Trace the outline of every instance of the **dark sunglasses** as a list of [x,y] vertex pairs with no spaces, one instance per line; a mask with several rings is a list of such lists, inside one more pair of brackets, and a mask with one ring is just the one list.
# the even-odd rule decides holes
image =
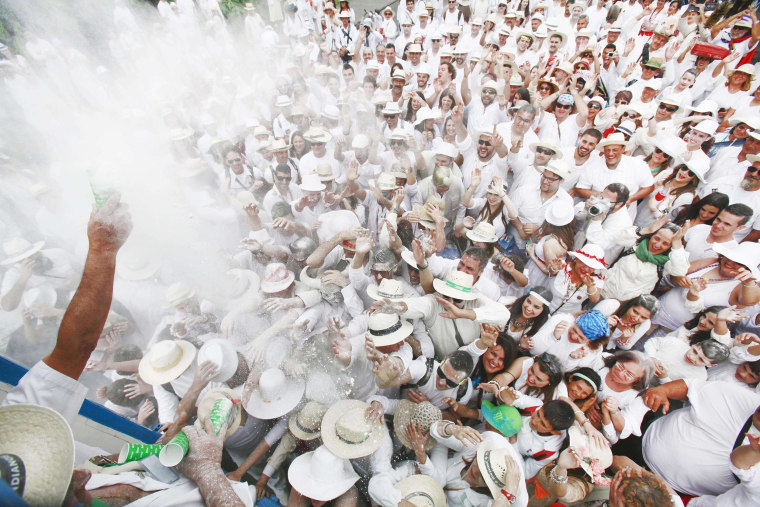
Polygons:
[[662,102],[659,106],[659,109],[667,110],[669,112],[673,112],[677,111],[678,108],[675,106],[670,106],[663,103]]
[[393,118],[394,117],[398,115],[393,114],[384,114],[384,118],[387,119]]
[[690,170],[687,166],[684,166],[680,168],[680,171],[684,171],[688,173],[691,177],[695,176],[694,172]]
[[620,104],[627,105],[628,103],[629,102],[623,99],[616,99],[615,102],[615,104]]
[[655,153],[659,154],[663,154],[667,157],[669,157],[671,156],[660,149],[658,148],[656,148],[654,149]]
[[552,88],[549,86],[541,86],[537,89],[539,89],[539,91],[551,91]]
[[573,106],[569,104],[558,104],[560,103],[556,104],[555,108],[562,109],[571,109]]
[[639,116],[638,113],[632,112],[626,112],[621,116],[631,118],[636,118]]
[[321,142],[312,142],[310,143],[312,147],[317,146],[323,146],[327,143]]
[[282,176],[276,175],[276,178],[280,181],[291,181],[293,177],[289,176]]
[[596,103],[592,103],[587,106],[590,108],[601,110],[602,108],[602,106]]
[[455,388],[459,386],[467,380],[467,376],[459,382],[455,382],[447,377],[443,371],[442,367],[446,360],[444,360],[437,369],[437,373],[438,377],[442,379],[449,388]]
[[390,143],[391,146],[402,146],[406,143],[404,141],[400,140],[391,140]]
[[555,153],[554,151],[546,149],[541,147],[537,147],[536,150],[536,152],[541,154],[548,155],[554,155]]
[[483,140],[479,140],[478,143],[480,145],[489,147],[492,146],[492,143],[488,141]]
[[481,92],[487,94],[492,95],[496,95],[496,91],[492,89],[488,88],[484,88]]
[[746,172],[752,174],[760,172],[760,168],[753,166],[751,166],[746,169]]
[[227,163],[230,164],[242,162],[242,159],[240,158],[234,158],[236,159],[231,159],[227,160]]

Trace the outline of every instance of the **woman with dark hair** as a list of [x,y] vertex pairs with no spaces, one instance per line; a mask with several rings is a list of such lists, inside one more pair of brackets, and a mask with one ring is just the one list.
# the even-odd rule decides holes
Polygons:
[[698,165],[697,160],[691,160],[677,166],[664,178],[656,178],[655,189],[646,201],[647,206],[639,206],[634,225],[641,227],[645,227],[649,225],[656,219],[663,216],[670,218],[674,217],[682,208],[691,204],[695,196],[697,186],[704,181],[703,174],[704,168]]
[[407,106],[405,114],[403,119],[412,123],[416,122],[417,116],[417,111],[421,108],[426,105],[425,99],[423,93],[419,91],[411,92],[411,96],[407,102]]
[[457,103],[455,93],[453,92],[447,87],[442,90],[438,98],[438,104],[432,109],[437,119],[435,122],[445,130],[445,123],[448,119]]
[[[592,405],[596,403],[598,393],[601,386],[601,378],[597,372],[593,369],[588,367],[582,367],[566,373],[564,375],[563,381],[566,387],[567,398],[559,398],[574,405],[584,414]],[[589,428],[585,428],[585,424],[582,420],[578,422],[588,431]]]
[[[491,260],[489,267],[485,270],[484,274],[498,285],[502,297],[511,297],[516,298],[523,295],[529,282],[526,269],[522,257],[516,254],[496,254]],[[495,278],[492,273],[496,275]]]
[[692,203],[681,210],[673,221],[675,225],[682,226],[688,220],[691,227],[702,224],[711,225],[716,216],[729,205],[729,198],[726,194],[719,192],[713,192],[700,199],[695,199]]
[[310,144],[305,138],[302,132],[298,131],[295,131],[291,134],[290,141],[291,146],[290,151],[290,156],[295,159],[300,160],[302,156],[310,151]]
[[631,300],[620,302],[614,299],[606,299],[597,304],[594,308],[606,315],[610,328],[610,340],[606,348],[610,350],[618,349],[629,350],[649,331],[651,324],[651,318],[658,312],[660,304],[656,297],[646,293]]
[[529,258],[528,267],[530,283],[535,286],[540,285],[550,286],[551,278],[555,276],[563,264],[569,249],[575,243],[575,216],[571,203],[556,201],[547,207],[543,222],[535,234],[535,243],[527,244],[526,251]]
[[[532,357],[520,357],[511,364],[508,369],[495,377],[488,383],[481,383],[479,388],[494,395],[500,403],[507,402],[519,409],[522,406],[534,406],[536,401],[546,402],[567,395],[562,379],[562,369],[558,358],[548,352]],[[520,399],[518,403],[511,403],[514,398]],[[503,394],[509,389],[509,394]],[[511,398],[508,402],[507,395]]]
[[507,194],[504,183],[501,177],[495,176],[489,184],[485,198],[471,197],[480,183],[480,173],[476,170],[473,174],[471,184],[462,198],[462,204],[469,210],[479,210],[476,217],[470,227],[475,223],[486,222],[493,226],[497,239],[502,240],[508,228],[509,221],[518,217],[518,211]]
[[515,300],[508,308],[510,312],[510,318],[503,332],[505,334],[513,340],[515,344],[519,343],[523,336],[535,334],[546,322],[550,313],[550,304],[553,296],[549,290],[543,287],[533,287],[529,293]]

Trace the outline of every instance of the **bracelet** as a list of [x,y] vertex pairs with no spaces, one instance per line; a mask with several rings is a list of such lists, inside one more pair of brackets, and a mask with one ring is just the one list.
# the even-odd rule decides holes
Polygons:
[[487,383],[492,384],[496,386],[498,391],[501,392],[502,388],[503,389],[499,383],[495,380],[492,380]]
[[755,287],[757,286],[757,282],[751,282],[748,284],[742,283],[742,286],[747,287]]
[[563,476],[556,473],[556,468],[559,466],[557,462],[549,473],[549,477],[551,481],[557,484],[566,484],[568,481],[568,476],[566,475]]
[[447,433],[447,428],[448,428],[453,425],[454,425],[454,423],[450,421],[444,421],[445,423],[443,427],[440,429],[441,433],[444,437],[448,437],[453,436],[451,433]]
[[428,269],[428,264],[423,265],[425,266],[419,266],[418,264],[418,270],[420,271]]
[[508,492],[504,489],[499,490],[507,499],[507,500],[510,504],[514,504],[516,501],[516,496]]

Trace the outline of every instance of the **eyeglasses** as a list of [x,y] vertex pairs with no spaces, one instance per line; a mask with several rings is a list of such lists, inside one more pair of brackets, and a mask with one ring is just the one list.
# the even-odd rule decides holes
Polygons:
[[277,180],[282,181],[291,181],[293,177],[289,176],[284,176],[276,175]]
[[518,115],[518,116],[515,117],[515,121],[518,122],[525,123],[523,124],[528,124],[532,123],[533,119],[532,118],[530,119],[525,118]]
[[482,91],[482,93],[492,95],[496,95],[496,91],[492,89],[488,88],[484,88]]
[[447,377],[444,372],[442,367],[447,362],[444,360],[437,369],[437,373],[438,377],[442,379],[446,384],[449,388],[455,388],[459,386],[464,383],[467,379],[467,377],[463,378],[460,382],[456,382]]
[[390,143],[391,146],[401,146],[405,145],[405,142],[401,140],[391,140]]
[[619,362],[617,362],[614,367],[617,368],[620,373],[625,379],[630,380],[634,380],[638,377],[637,376],[628,370]]
[[546,149],[541,147],[537,147],[535,151],[538,153],[545,155],[554,155],[555,153],[554,151]]
[[554,178],[548,176],[544,173],[541,174],[541,179],[544,179],[551,182],[555,182],[560,180],[562,178],[558,177],[554,177]]
[[573,106],[569,104],[561,104],[559,103],[555,105],[556,110],[557,109],[571,109]]
[[492,146],[492,143],[488,141],[483,140],[479,140],[478,143],[478,144],[482,146],[486,146],[488,147]]
[[677,111],[678,107],[674,106],[669,106],[663,103],[662,102],[659,106],[659,109],[667,110],[669,112],[673,112]]
[[233,158],[235,159],[231,159],[227,160],[227,163],[230,164],[242,162],[242,159],[240,158]]

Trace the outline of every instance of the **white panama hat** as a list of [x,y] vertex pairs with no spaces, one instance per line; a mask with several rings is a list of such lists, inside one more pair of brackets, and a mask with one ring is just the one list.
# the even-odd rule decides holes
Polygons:
[[350,462],[333,454],[324,444],[315,450],[297,457],[291,464],[288,470],[288,479],[292,487],[305,497],[324,502],[332,500],[349,490],[360,478],[353,468]]
[[327,188],[320,180],[319,176],[316,174],[307,174],[302,177],[302,182],[299,186],[300,189],[304,191],[319,192],[323,191]]
[[163,306],[164,309],[174,308],[182,303],[195,296],[195,291],[185,284],[181,282],[177,282],[168,287],[165,292],[165,296],[166,302]]
[[231,415],[231,421],[224,436],[228,437],[234,433],[239,429],[242,419],[242,411],[239,404],[240,400],[240,396],[233,390],[227,387],[218,387],[208,390],[198,404],[197,411],[198,419],[202,421],[208,419],[212,411],[217,400],[221,398],[225,398],[231,400],[234,404]]
[[550,138],[543,138],[538,142],[529,144],[529,149],[535,152],[538,147],[546,148],[554,152],[553,158],[560,159],[564,156],[562,153],[559,146]]
[[495,227],[490,222],[481,221],[471,230],[467,231],[466,236],[469,239],[474,242],[491,243],[498,241],[498,238],[495,231]]
[[420,474],[416,474],[403,479],[393,486],[400,491],[404,499],[417,507],[446,507],[447,503],[446,493],[438,482],[433,478],[427,475]]
[[161,385],[176,379],[188,369],[195,358],[197,350],[190,342],[183,340],[164,340],[155,344],[141,359],[138,368],[138,372],[143,381],[151,385]]
[[607,266],[604,261],[604,251],[599,245],[588,243],[580,249],[575,251],[569,251],[568,253],[571,257],[575,257],[586,265],[594,269],[603,269]]
[[3,248],[6,258],[0,264],[4,266],[11,265],[29,257],[40,251],[44,244],[44,241],[38,241],[33,244],[22,238],[15,238],[3,243]]
[[303,379],[288,378],[279,368],[270,368],[263,372],[259,381],[259,385],[252,392],[245,409],[249,414],[259,419],[270,420],[283,416],[295,408],[303,397],[305,386]]
[[3,472],[2,476],[24,501],[31,506],[58,506],[64,502],[71,482],[75,463],[75,443],[71,428],[62,415],[49,408],[32,404],[14,404],[0,407],[0,449],[0,461],[8,475]]
[[564,180],[568,180],[571,176],[571,172],[568,164],[561,160],[551,159],[544,168],[545,172],[547,170],[553,173]]
[[453,270],[449,274],[445,282],[437,278],[433,280],[434,289],[441,294],[457,299],[464,300],[475,300],[479,295],[473,291],[473,279],[472,275],[457,270]]
[[574,209],[572,203],[568,203],[561,201],[555,201],[548,206],[545,212],[544,219],[550,224],[556,226],[564,226],[571,223],[575,218]]
[[597,150],[601,151],[604,147],[612,145],[620,145],[625,147],[628,142],[625,138],[624,134],[619,132],[614,132],[606,138],[601,141],[597,146]]
[[660,133],[654,140],[654,146],[673,158],[677,157],[686,151],[686,143],[680,138],[674,135],[667,135]]
[[329,408],[322,421],[322,439],[324,444],[332,453],[341,458],[348,459],[354,459],[369,455],[379,448],[387,429],[382,422],[366,420],[365,413],[370,404],[357,400],[341,400]]
[[756,243],[747,243],[729,245],[721,243],[714,243],[713,250],[718,254],[725,257],[734,262],[742,265],[748,268],[754,278],[760,281],[760,272],[757,265],[760,264],[760,246]]
[[327,406],[309,400],[302,409],[290,415],[288,425],[290,432],[300,440],[309,441],[319,438],[322,419],[327,410]]
[[412,332],[414,327],[409,321],[400,318],[398,314],[375,313],[369,316],[368,323],[368,332],[373,341],[376,346],[389,346],[400,342],[406,339]]
[[282,291],[288,288],[295,280],[295,276],[283,263],[271,263],[273,264],[268,264],[265,270],[264,278],[261,283],[261,288],[262,292],[269,294]]
[[401,282],[392,278],[388,278],[386,279],[382,279],[379,285],[369,285],[367,288],[367,295],[371,298],[375,300],[389,299],[394,300],[400,299],[404,297],[403,286]]
[[488,438],[484,440],[478,445],[477,454],[477,462],[481,473],[493,498],[496,498],[506,486],[506,458],[510,456],[514,458],[515,452],[507,439],[500,435],[490,434]]
[[221,382],[225,382],[231,378],[238,369],[239,359],[235,348],[230,341],[224,338],[219,338],[208,341],[198,350],[197,361],[199,365],[207,361],[214,363],[217,367],[219,373],[210,381]]

